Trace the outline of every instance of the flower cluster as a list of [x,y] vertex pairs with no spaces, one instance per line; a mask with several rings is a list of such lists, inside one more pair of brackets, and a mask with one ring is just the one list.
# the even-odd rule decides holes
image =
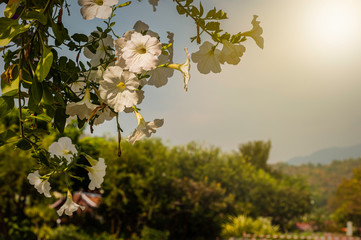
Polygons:
[[[221,72],[221,64],[228,63],[228,64],[237,65],[240,61],[240,59],[244,53],[246,49],[244,46],[238,43],[232,43],[227,40],[222,40],[223,47],[222,50],[217,49],[215,45],[207,41],[204,42],[200,47],[199,51],[192,54],[192,61],[197,63],[197,68],[200,73],[207,74],[211,72],[216,73]],[[264,46],[264,40],[262,36],[263,30],[260,26],[260,22],[257,19],[258,15],[254,15],[252,22],[253,27],[250,31],[246,32],[240,34],[240,36],[247,37],[251,37],[262,50]]]
[[[70,102],[66,107],[66,114],[72,117],[76,117],[80,120],[86,120],[92,125],[97,125],[112,119],[120,113],[128,113],[135,112],[138,120],[139,110],[135,107],[142,102],[144,98],[144,86],[149,85],[157,87],[163,86],[168,82],[168,78],[173,75],[174,69],[180,71],[184,79],[184,89],[188,91],[188,84],[190,77],[190,55],[185,48],[187,58],[183,64],[173,64],[169,53],[172,48],[172,44],[166,43],[162,44],[159,40],[159,35],[149,29],[148,25],[138,20],[134,26],[134,30],[128,31],[120,38],[113,40],[112,35],[102,33],[97,31],[88,37],[88,42],[92,43],[96,42],[95,47],[84,48],[84,56],[90,59],[91,70],[82,74],[76,82],[72,84],[72,90],[78,96],[83,98],[77,102]],[[139,134],[133,135],[141,128],[138,126],[132,135],[127,138],[132,144],[143,137],[148,137],[155,131],[149,131],[145,134]],[[157,128],[163,125],[163,119],[161,125],[158,121],[155,127]]]
[[[96,18],[105,19],[106,28],[97,27],[89,36],[77,33],[69,37],[68,32],[62,25],[62,7],[44,19],[25,20],[33,23],[37,21],[45,27],[45,19],[53,24],[46,24],[51,27],[55,37],[54,46],[48,46],[48,40],[40,36],[48,36],[35,31],[31,25],[17,25],[18,20],[11,20],[9,16],[0,19],[2,26],[7,30],[0,44],[5,47],[12,40],[15,46],[20,46],[15,36],[30,37],[21,43],[21,49],[8,55],[6,65],[10,66],[3,75],[5,82],[4,86],[13,81],[18,87],[17,96],[21,102],[22,95],[30,97],[18,106],[21,114],[22,107],[33,113],[29,119],[52,122],[62,135],[67,122],[77,121],[79,128],[88,123],[92,132],[93,127],[116,118],[119,146],[122,130],[118,120],[120,114],[135,114],[138,124],[132,133],[125,138],[131,145],[145,137],[149,137],[164,125],[164,119],[156,118],[152,121],[146,121],[142,115],[139,106],[145,98],[145,92],[149,86],[159,88],[166,85],[171,77],[178,71],[183,78],[185,91],[187,91],[190,79],[190,61],[197,63],[197,69],[203,74],[221,72],[221,64],[238,65],[246,49],[241,43],[249,38],[253,39],[259,47],[263,49],[262,29],[256,15],[252,19],[253,28],[249,31],[232,35],[225,32],[222,36],[218,21],[228,17],[221,11],[211,10],[202,18],[203,14],[188,2],[184,5],[177,1],[179,14],[185,14],[192,17],[197,23],[197,36],[190,38],[201,44],[201,34],[209,34],[214,43],[205,40],[197,52],[190,54],[185,47],[185,59],[183,63],[173,63],[174,32],[167,32],[167,40],[162,42],[159,34],[149,29],[148,25],[141,21],[136,22],[132,30],[126,32],[120,37],[114,32],[112,20],[116,9],[129,5],[130,1],[117,5],[120,0],[78,0],[82,16],[86,21]],[[40,141],[35,132],[24,131],[20,113],[20,125],[22,138],[17,147],[27,150],[33,148],[34,156],[39,159],[39,166],[27,175],[29,182],[41,194],[48,198],[57,195],[51,192],[51,183],[52,177],[63,174],[67,187],[63,205],[57,211],[60,217],[63,213],[70,216],[75,212],[85,207],[73,202],[70,179],[75,178],[82,181],[86,180],[89,190],[95,191],[101,187],[106,174],[107,162],[103,158],[95,159],[83,152],[75,145],[69,137],[61,137],[51,144],[47,151],[36,144]],[[20,66],[22,74],[34,73],[35,78],[25,84],[19,76],[17,84],[12,78],[14,66]],[[58,57],[57,50],[58,46],[68,46],[70,51],[78,52],[75,62],[63,56]],[[2,92],[11,98],[14,91],[12,85],[7,89],[2,87]],[[77,176],[73,174],[80,168],[87,170],[87,176]],[[4,115],[11,111],[13,104],[5,104]],[[78,59],[82,55],[88,60],[85,64]],[[28,50],[36,43],[41,44],[35,47],[36,51]],[[8,16],[16,8],[12,9],[7,9]],[[27,89],[27,93],[21,91],[20,87]],[[12,55],[19,56],[13,62]],[[29,39],[39,39],[39,41],[33,41]],[[224,46],[218,50],[218,45]],[[51,7],[55,4],[50,1]]]
[[[62,167],[66,169],[65,173],[69,172],[71,168],[75,166],[77,161],[80,157],[77,150],[75,146],[72,142],[70,138],[66,137],[60,137],[57,142],[52,143],[49,147],[49,151],[51,158],[55,160],[55,161],[60,160],[59,166],[66,165]],[[90,166],[83,166],[88,172],[90,182],[88,188],[93,191],[96,188],[100,188],[104,180],[106,165],[103,158],[99,158],[98,161],[94,159],[87,155],[84,156],[89,161]],[[33,173],[29,173],[28,178],[29,182],[35,187],[40,194],[43,194],[47,197],[51,197],[50,191],[51,187],[49,182],[49,178],[60,170],[59,168],[55,168],[49,173],[43,176],[39,176],[39,170],[34,171]],[[71,216],[73,212],[77,211],[79,207],[83,209],[84,207],[77,204],[72,201],[72,195],[68,189],[66,201],[64,205],[56,212],[61,216],[65,210],[65,214]]]

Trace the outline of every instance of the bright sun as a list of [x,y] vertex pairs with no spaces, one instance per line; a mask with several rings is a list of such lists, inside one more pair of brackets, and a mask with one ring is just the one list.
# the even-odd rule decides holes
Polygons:
[[317,42],[316,44],[320,47],[325,46],[332,47],[336,47],[353,43],[360,31],[360,13],[361,5],[359,0],[355,1],[349,0],[329,0],[318,2],[317,6],[313,6],[309,16],[307,16],[308,20],[308,27],[312,27],[311,34],[312,40]]

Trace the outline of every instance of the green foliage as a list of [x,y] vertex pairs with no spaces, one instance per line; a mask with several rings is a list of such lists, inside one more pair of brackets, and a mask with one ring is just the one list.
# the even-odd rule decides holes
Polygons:
[[239,147],[239,151],[245,159],[245,160],[253,165],[258,168],[260,168],[266,170],[267,168],[267,162],[271,148],[271,141],[264,142],[262,141],[256,141],[252,142],[249,142],[245,144],[241,144]]
[[233,237],[242,238],[244,234],[264,234],[264,235],[268,234],[270,235],[278,233],[279,227],[271,223],[270,219],[259,217],[256,220],[244,215],[240,215],[236,217],[228,217],[227,222],[222,225],[222,229],[221,236],[226,239]]
[[361,207],[360,203],[361,195],[361,168],[354,168],[353,175],[351,179],[344,179],[340,185],[338,186],[337,191],[335,195],[330,204],[337,209],[333,215],[333,219],[342,224],[348,221],[352,221],[357,226],[361,226]]
[[220,43],[225,40],[234,43],[239,43],[245,41],[245,37],[241,37],[241,32],[234,35],[232,35],[226,32],[222,34],[223,30],[221,28],[220,21],[228,19],[227,14],[221,10],[217,10],[216,7],[208,11],[204,17],[204,9],[200,1],[199,7],[192,5],[193,0],[172,0],[177,3],[176,7],[178,14],[183,15],[189,16],[195,21],[197,29],[197,36],[191,37],[191,41],[197,40],[197,43],[200,44],[201,42],[201,36],[204,32],[211,36],[213,41]]
[[81,228],[73,225],[68,225],[66,226],[61,226],[54,229],[51,238],[53,240],[62,240],[66,239],[73,240],[86,240],[91,239],[91,236],[90,236],[83,232]]
[[[71,123],[63,132],[78,143],[82,150],[95,157],[103,157],[109,167],[103,185],[102,204],[95,214],[103,219],[103,223],[82,214],[67,221],[76,223],[83,233],[73,226],[54,229],[55,239],[65,238],[82,239],[87,237],[93,239],[112,239],[136,237],[146,238],[158,234],[166,239],[213,239],[220,235],[222,222],[230,215],[246,214],[252,217],[264,216],[271,217],[273,222],[281,225],[283,230],[288,228],[287,221],[297,219],[309,210],[309,195],[307,187],[298,179],[282,176],[275,176],[251,164],[237,153],[229,154],[222,153],[218,148],[207,148],[195,143],[171,148],[166,146],[158,139],[139,141],[134,146],[126,142],[122,142],[122,158],[116,156],[117,142],[111,139],[88,137],[78,139],[82,132]],[[0,221],[0,225],[7,229],[5,234],[9,235],[9,229],[18,229],[10,226],[17,226],[26,220],[23,230],[30,236],[41,236],[45,239],[52,239],[55,222],[55,211],[44,206],[56,200],[52,199],[47,202],[40,203],[37,191],[27,181],[28,170],[37,164],[31,157],[31,152],[15,152],[9,144],[0,148],[0,181],[10,183],[0,186],[0,206],[11,206],[7,208],[0,208],[0,212],[9,222]],[[15,111],[4,118],[4,126],[10,130],[16,127],[17,116]],[[89,183],[87,180],[73,182],[73,190],[86,189]],[[42,140],[42,147],[46,150],[56,136],[52,133]],[[59,189],[65,188],[63,179],[55,177],[51,187]],[[15,222],[9,218],[15,211],[19,217]],[[14,234],[20,234],[19,230],[12,230],[12,239],[17,239]],[[112,235],[102,234],[105,230]],[[65,236],[67,229],[70,233]],[[295,201],[289,201],[290,197]]]
[[167,231],[161,231],[147,227],[146,225],[142,230],[141,233],[141,239],[144,240],[155,240],[153,239],[162,240],[168,240],[169,232]]

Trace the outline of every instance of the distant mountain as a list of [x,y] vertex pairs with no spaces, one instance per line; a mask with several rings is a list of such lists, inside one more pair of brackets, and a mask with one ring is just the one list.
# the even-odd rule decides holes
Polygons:
[[361,144],[358,145],[349,147],[337,147],[329,148],[317,151],[310,155],[306,156],[294,157],[285,162],[291,165],[298,165],[310,163],[317,164],[326,164],[330,163],[334,160],[342,160],[352,158],[357,158],[361,157]]

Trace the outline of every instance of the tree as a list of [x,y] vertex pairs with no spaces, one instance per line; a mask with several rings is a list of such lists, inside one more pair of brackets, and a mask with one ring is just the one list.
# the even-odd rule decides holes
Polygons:
[[344,179],[342,183],[338,186],[337,191],[334,197],[330,202],[330,204],[337,208],[334,213],[332,217],[340,223],[343,224],[348,221],[352,221],[357,226],[361,226],[361,168],[354,168],[353,175],[351,179]]
[[244,144],[240,144],[239,147],[239,151],[246,161],[250,163],[256,167],[259,168],[266,170],[268,169],[267,164],[268,159],[271,148],[271,141],[263,142],[265,141],[256,141],[252,142],[249,142]]

